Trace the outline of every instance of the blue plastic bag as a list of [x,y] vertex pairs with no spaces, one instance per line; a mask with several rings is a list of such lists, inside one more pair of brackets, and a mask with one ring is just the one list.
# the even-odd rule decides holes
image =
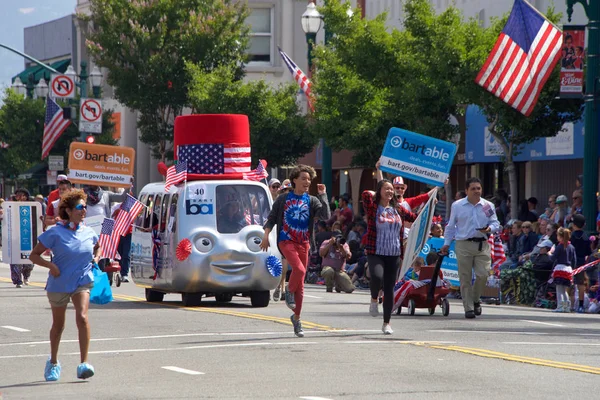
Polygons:
[[94,263],[92,270],[94,277],[94,285],[90,292],[90,303],[97,304],[107,304],[113,300],[112,292],[107,274],[101,271],[97,264]]

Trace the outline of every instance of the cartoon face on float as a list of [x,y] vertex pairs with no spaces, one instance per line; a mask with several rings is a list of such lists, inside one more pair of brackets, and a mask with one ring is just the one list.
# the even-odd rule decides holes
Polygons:
[[181,262],[173,281],[175,287],[185,287],[189,290],[200,291],[221,290],[234,286],[239,289],[252,290],[269,290],[276,279],[270,275],[266,267],[266,259],[270,254],[261,251],[260,246],[264,232],[262,227],[266,222],[271,206],[266,186],[260,183],[239,181],[221,181],[201,182],[188,182],[183,207],[185,211],[181,216],[178,231],[180,237],[189,239],[192,245],[190,256]]

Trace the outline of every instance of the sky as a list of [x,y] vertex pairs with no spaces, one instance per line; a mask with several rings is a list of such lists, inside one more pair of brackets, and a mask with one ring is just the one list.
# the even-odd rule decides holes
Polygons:
[[[6,45],[22,52],[24,49],[24,28],[54,20],[75,12],[77,0],[0,0],[0,43]],[[11,86],[11,78],[21,72],[24,68],[24,64],[25,60],[21,56],[1,47],[0,48],[0,93],[0,97],[3,97],[4,88]]]

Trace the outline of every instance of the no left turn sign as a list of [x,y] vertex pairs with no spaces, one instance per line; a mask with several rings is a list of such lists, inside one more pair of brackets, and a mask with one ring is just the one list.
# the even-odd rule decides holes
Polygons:
[[79,131],[89,133],[102,133],[102,109],[101,100],[82,98],[80,102],[80,116]]
[[66,75],[52,74],[51,77],[51,82],[50,86],[51,90],[51,97],[58,98],[75,98],[75,84],[72,78]]

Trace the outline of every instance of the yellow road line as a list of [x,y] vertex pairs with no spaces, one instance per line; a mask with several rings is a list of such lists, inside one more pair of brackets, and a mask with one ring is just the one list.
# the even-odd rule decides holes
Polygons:
[[[199,307],[187,307],[178,304],[162,303],[147,303],[150,304],[166,307],[178,308],[191,311],[202,312],[224,315],[252,319],[273,322],[287,325],[291,325],[291,321],[287,318],[274,317],[270,316],[239,311],[228,310]],[[327,331],[335,331],[336,329],[332,327],[303,320],[302,323],[305,328]],[[115,294],[113,291],[113,298],[127,301],[138,302],[146,302],[145,298],[120,294]],[[45,284],[43,283],[30,282],[30,286],[45,288]],[[0,278],[0,282],[5,282],[12,283],[11,279],[4,278]]]
[[413,344],[418,346],[436,349],[452,351],[473,355],[481,357],[498,359],[548,367],[575,371],[600,375],[600,368],[589,366],[562,362],[515,355],[482,349],[457,346],[450,346],[431,344]]

